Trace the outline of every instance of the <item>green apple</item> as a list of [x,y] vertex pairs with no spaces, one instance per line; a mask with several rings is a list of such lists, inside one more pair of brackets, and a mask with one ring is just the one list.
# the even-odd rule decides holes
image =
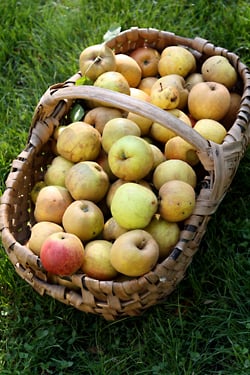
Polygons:
[[201,70],[202,76],[205,81],[212,81],[220,83],[224,85],[229,89],[232,89],[237,82],[237,72],[226,57],[219,55],[215,55],[206,59],[202,65]]
[[146,141],[139,137],[134,135],[126,135],[116,141],[109,150],[108,159],[110,167],[114,175],[127,181],[137,181],[144,178],[150,171],[153,168],[154,158],[152,150],[150,146]]
[[112,266],[110,259],[110,255],[112,244],[112,242],[105,240],[93,240],[88,242],[85,246],[84,257],[83,263],[81,268],[84,273],[88,276],[98,280],[112,280],[118,275],[118,271]]
[[53,159],[51,164],[48,167],[45,173],[44,180],[47,185],[54,185],[65,186],[65,175],[68,170],[74,165],[74,163],[68,160],[63,157],[58,155]]
[[156,264],[159,256],[159,247],[156,241],[149,233],[144,230],[140,229],[134,229],[123,234],[118,237],[113,244],[111,248],[110,257],[111,263],[116,270],[121,273],[128,276],[136,277],[141,276],[145,274],[151,270]]
[[97,162],[93,161],[83,161],[73,165],[66,174],[65,179],[65,185],[72,196],[75,200],[84,199],[91,200],[95,202],[98,202],[102,200],[108,190],[109,186],[109,179],[107,173],[103,169]]
[[156,196],[153,191],[139,184],[133,182],[129,182],[122,185],[116,190],[111,203],[111,207],[110,207],[112,215],[120,226],[124,228],[129,229],[143,228],[148,225],[152,217],[156,213],[158,206],[158,201]]
[[83,241],[87,241],[92,239],[98,236],[102,232],[104,225],[104,218],[103,214],[101,210],[94,202],[86,200],[77,200],[72,202],[70,206],[66,209],[62,218],[62,223],[64,228],[66,232],[74,234],[78,237]]

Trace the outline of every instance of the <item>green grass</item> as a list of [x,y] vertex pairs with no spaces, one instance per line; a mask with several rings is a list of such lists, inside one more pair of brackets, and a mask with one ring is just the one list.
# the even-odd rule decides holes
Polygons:
[[[2,248],[0,252],[0,375],[67,375],[71,374],[118,375],[164,374],[170,375],[246,375],[250,372],[249,265],[250,223],[249,219],[250,203],[250,155],[249,150],[239,168],[230,190],[210,222],[206,235],[183,281],[166,302],[151,308],[141,317],[125,318],[120,321],[108,322],[97,316],[84,314],[71,307],[66,306],[47,296],[41,297],[17,275]],[[115,0],[27,1],[2,0],[0,4],[0,68],[0,125],[1,129],[0,148],[0,185],[1,193],[12,161],[24,147],[34,109],[39,99],[48,86],[54,83],[64,81],[78,70],[78,55],[84,47],[102,41],[102,37],[112,24],[119,24],[123,30],[133,26],[158,28],[191,38],[198,35],[239,54],[243,62],[250,65],[250,49],[249,30],[250,8],[248,1],[189,1]]]

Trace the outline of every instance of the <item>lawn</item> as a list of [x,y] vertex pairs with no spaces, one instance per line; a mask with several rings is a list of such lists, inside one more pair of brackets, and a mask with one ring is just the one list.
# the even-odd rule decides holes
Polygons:
[[[248,375],[250,370],[249,269],[250,228],[249,214],[250,208],[250,153],[248,149],[228,193],[210,222],[206,234],[185,278],[174,293],[165,302],[151,308],[142,316],[125,318],[110,323],[98,316],[83,313],[60,303],[48,296],[41,297],[16,274],[1,245],[0,252],[0,375],[73,375],[77,374],[102,375],[139,375],[143,374],[190,375]],[[107,1],[64,0],[56,1],[2,0],[0,4],[0,68],[0,116],[1,120],[0,157],[0,194],[4,191],[6,178],[12,162],[25,145],[33,113],[39,99],[48,86],[65,80],[78,71],[78,57],[83,48],[102,41],[103,36],[112,25],[117,24],[124,30],[133,26],[157,28],[192,38],[198,35],[238,54],[243,62],[250,67],[250,6],[248,1],[209,1],[204,0],[190,1],[115,0]]]

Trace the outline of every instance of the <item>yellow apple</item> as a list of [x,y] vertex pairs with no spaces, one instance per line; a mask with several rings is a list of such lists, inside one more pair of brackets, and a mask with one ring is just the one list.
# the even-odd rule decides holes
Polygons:
[[51,186],[46,186],[41,189],[37,197],[34,211],[34,215],[37,222],[44,221],[50,221],[61,225],[63,214],[67,207],[71,204],[73,200],[70,194],[66,188],[61,186],[49,185]]
[[134,121],[127,119],[129,118],[118,117],[120,118],[115,118],[108,121],[105,125],[103,131],[101,143],[103,148],[106,153],[108,153],[111,147],[114,143],[117,140],[126,135],[134,135],[140,137],[141,133],[141,131],[139,127]]
[[60,275],[62,276],[71,275],[78,271],[82,265],[84,258],[84,247],[82,243],[78,237],[72,234],[63,232],[59,232],[49,235],[48,237],[43,243],[40,254],[42,264],[46,271],[55,275]]
[[142,73],[142,78],[152,76],[156,76],[158,73],[158,63],[160,58],[160,54],[156,49],[148,47],[138,47],[130,53],[130,56],[137,62],[141,69]]
[[44,178],[46,185],[54,185],[65,186],[65,175],[68,170],[74,165],[74,163],[70,161],[59,155],[53,159],[51,164],[48,167],[45,173]]
[[116,270],[124,275],[136,277],[141,276],[148,272],[156,265],[159,255],[159,247],[156,241],[149,233],[144,230],[139,229],[135,229],[127,232],[118,237],[112,245],[110,255],[111,263]]
[[162,185],[159,191],[159,199],[160,197],[159,210],[160,216],[164,219],[170,222],[179,222],[184,220],[188,218],[192,213],[195,207],[195,192],[193,187],[189,184],[183,181],[179,180],[172,180],[167,182]]
[[218,121],[224,117],[229,110],[230,102],[230,94],[228,89],[222,84],[215,82],[200,82],[193,86],[189,93],[188,100],[188,109],[193,118],[197,120],[204,118],[208,118],[213,119]]
[[162,260],[166,258],[170,253],[173,248],[176,244],[180,237],[180,229],[178,224],[174,222],[169,222],[164,219],[157,214],[155,214],[148,226],[143,229],[148,232],[156,241],[159,247],[159,259]]
[[31,227],[31,234],[29,240],[29,247],[35,254],[39,256],[40,255],[40,251],[43,243],[51,233],[62,232],[63,230],[62,226],[52,222],[46,221],[42,221],[35,224]]
[[139,184],[131,182],[129,182],[118,187],[114,194],[113,198],[111,202],[111,213],[119,225],[126,229],[130,229],[143,228],[149,223],[152,217],[158,209],[158,201],[156,196],[153,191]]
[[138,84],[138,89],[142,90],[143,91],[147,94],[150,95],[152,86],[156,82],[158,78],[155,76],[152,76],[143,78],[142,79],[139,85]]
[[227,133],[226,129],[225,128],[220,122],[210,119],[202,119],[197,121],[193,128],[195,130],[206,139],[214,142],[220,144],[222,143]]
[[70,168],[65,177],[65,185],[73,198],[76,200],[85,199],[97,202],[101,201],[105,195],[109,187],[109,179],[107,173],[103,169],[97,162],[93,161],[83,161],[76,164]]
[[43,187],[47,186],[44,180],[43,180],[36,182],[33,187],[31,191],[31,199],[34,204],[36,203],[37,197],[40,191]]
[[166,158],[164,154],[160,149],[160,148],[153,144],[150,144],[150,146],[153,152],[153,163],[152,170],[153,170],[164,161],[166,160]]
[[[128,119],[133,121],[140,127],[141,131],[141,135],[143,136],[148,134],[150,127],[153,121],[141,115],[136,114],[132,112],[129,112],[127,116]],[[145,101],[149,103],[150,101],[150,97],[147,93],[140,89],[136,88],[130,88],[130,97],[138,99]]]
[[103,239],[110,241],[114,241],[116,239],[122,234],[128,231],[128,230],[120,226],[114,218],[115,217],[110,217],[104,224],[104,226],[102,234]]
[[196,70],[196,60],[194,56],[187,48],[180,46],[168,46],[162,51],[158,66],[158,71],[161,76],[165,76],[171,74],[178,74],[184,77]]
[[162,109],[170,109],[177,108],[180,100],[180,94],[178,89],[174,86],[166,86],[165,88],[159,87],[158,89],[154,89],[154,85],[151,90],[151,94],[150,97],[151,103],[161,108]]
[[164,152],[166,159],[179,159],[185,161],[192,166],[194,166],[199,163],[199,159],[197,155],[197,152],[194,146],[189,143],[181,137],[180,136],[176,136],[166,141]]
[[63,216],[62,221],[63,227],[66,232],[74,234],[78,237],[83,241],[88,241],[98,236],[102,232],[104,225],[104,218],[103,214],[101,210],[94,202],[86,200],[76,200],[71,203],[68,207]]
[[224,85],[229,89],[236,85],[237,81],[237,72],[226,57],[219,55],[215,55],[206,59],[202,65],[201,70],[202,76],[205,81],[212,81],[220,83]]
[[95,160],[99,154],[101,147],[101,136],[99,132],[91,125],[81,121],[69,124],[59,135],[57,142],[57,148],[59,155],[70,161],[74,163],[87,160]]
[[79,57],[79,62],[80,70],[82,75],[87,77],[93,81],[94,81],[103,73],[107,71],[115,70],[116,64],[115,57],[114,53],[111,48],[104,44],[96,44],[88,47],[84,49],[81,53]]
[[186,162],[182,160],[176,159],[170,159],[165,161],[158,165],[154,171],[153,176],[153,183],[158,191],[164,183],[171,180],[181,180],[189,183],[192,187],[196,187],[197,178],[196,174],[193,168]]
[[112,280],[118,275],[118,271],[112,266],[110,259],[111,248],[113,244],[109,241],[105,240],[92,240],[87,243],[84,250],[84,259],[81,268],[84,273],[88,276],[98,280]]
[[111,147],[109,151],[108,157],[108,161],[112,172],[119,178],[123,179],[127,181],[137,181],[144,178],[148,174],[152,168],[154,161],[153,153],[151,148],[149,144],[144,140],[140,137],[133,135],[126,135],[116,141]]
[[130,95],[130,88],[128,82],[124,76],[120,73],[115,71],[108,71],[104,73],[103,73],[95,80],[94,85],[94,86],[108,89],[119,92],[125,94]]
[[122,117],[123,113],[121,110],[115,108],[99,106],[89,110],[86,114],[83,121],[93,126],[98,130],[100,134],[102,134],[105,124],[110,120],[117,117]]
[[126,79],[130,87],[137,87],[141,81],[142,73],[141,69],[138,63],[131,56],[121,53],[115,55],[116,63],[116,71],[120,72]]

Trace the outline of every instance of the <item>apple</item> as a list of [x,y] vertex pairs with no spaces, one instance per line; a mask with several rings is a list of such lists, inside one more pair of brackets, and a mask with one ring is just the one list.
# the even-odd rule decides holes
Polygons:
[[114,52],[105,44],[96,44],[88,47],[84,49],[81,53],[79,57],[79,63],[80,69],[82,76],[87,76],[90,80],[94,81],[103,73],[107,71],[115,70],[116,64]]
[[206,139],[214,142],[220,144],[222,143],[227,133],[226,129],[225,128],[220,122],[210,119],[202,119],[197,121],[193,128],[195,130]]
[[[153,139],[157,141],[165,144],[169,139],[174,137],[177,134],[172,130],[171,130],[156,122],[153,122],[153,123],[150,129],[149,134]],[[169,113],[181,120],[186,124],[191,127],[192,126],[191,121],[188,115],[183,111],[177,108],[173,109],[167,110],[167,113]]]
[[114,241],[116,239],[122,234],[128,231],[128,230],[120,226],[114,218],[115,217],[110,217],[104,224],[104,226],[102,234],[103,239],[110,241]]
[[230,102],[230,94],[228,89],[222,84],[215,82],[200,82],[193,86],[189,93],[188,100],[188,109],[191,115],[197,120],[204,118],[208,118],[213,119],[218,121],[224,117],[229,110]]
[[141,79],[140,83],[137,88],[143,91],[148,95],[150,95],[151,91],[151,89],[153,85],[158,79],[156,76],[148,76],[150,77],[145,77]]
[[126,229],[130,229],[143,228],[149,223],[152,217],[158,209],[158,201],[156,196],[153,191],[142,185],[133,182],[129,182],[124,184],[117,188],[112,199],[110,208],[112,216],[113,216],[119,225]]
[[178,241],[180,237],[180,229],[178,224],[174,222],[169,222],[164,219],[157,214],[155,214],[148,226],[143,229],[150,234],[156,241],[159,247],[159,259],[162,260],[166,258],[169,254]]
[[160,149],[160,148],[153,144],[150,144],[150,146],[153,152],[153,163],[152,170],[153,170],[164,161],[166,160],[166,158],[164,154]]
[[103,214],[101,210],[94,202],[86,200],[77,200],[72,202],[70,206],[66,209],[62,219],[62,223],[65,231],[74,234],[78,237],[83,241],[87,241],[92,239],[98,236],[102,232],[104,225],[104,218]]
[[197,151],[194,146],[187,142],[186,140],[179,136],[175,136],[167,141],[165,145],[164,152],[166,159],[179,159],[185,161],[192,166],[194,166],[198,164],[199,163],[199,159],[197,153]]
[[195,207],[195,193],[194,189],[191,185],[186,182],[179,180],[172,180],[163,184],[160,189],[159,192],[160,201],[159,206],[159,212],[161,217],[166,220],[170,222],[179,222],[184,220],[188,218],[192,213]]
[[110,260],[110,256],[112,244],[112,242],[105,240],[93,240],[88,242],[85,246],[83,263],[80,269],[88,276],[98,280],[112,280],[118,275],[118,271],[113,267]]
[[[153,121],[150,119],[141,115],[131,112],[129,112],[127,116],[128,119],[133,121],[140,127],[141,131],[141,135],[143,136],[147,135],[151,126]],[[150,103],[150,96],[144,91],[137,88],[130,88],[130,97],[133,98],[139,99],[146,102]]]
[[85,122],[95,127],[99,132],[102,136],[103,129],[106,123],[110,120],[117,117],[122,117],[123,113],[121,110],[115,108],[109,107],[98,106],[89,110],[84,117],[84,122]]
[[116,239],[111,247],[110,256],[111,263],[116,270],[121,273],[128,276],[137,277],[141,276],[145,274],[151,270],[156,264],[159,256],[159,247],[156,241],[149,233],[144,230],[140,229],[135,229],[125,233],[121,235]]
[[70,124],[59,134],[57,142],[57,148],[59,155],[70,161],[74,163],[87,160],[95,160],[99,154],[101,147],[101,136],[99,132],[92,126],[82,121],[78,121]]
[[103,130],[102,139],[101,144],[102,142],[102,147],[107,154],[114,142],[125,135],[134,135],[140,137],[141,133],[141,131],[138,125],[133,121],[126,118],[118,117],[120,118],[115,118],[108,121],[105,125]]
[[193,168],[186,162],[182,160],[176,159],[170,159],[164,161],[155,168],[153,175],[153,183],[158,191],[162,185],[166,182],[172,180],[181,180],[186,182],[190,184],[194,188],[197,182],[197,177],[195,172]]
[[226,57],[219,55],[215,55],[206,59],[203,63],[201,67],[201,71],[204,81],[212,81],[220,83],[224,85],[229,89],[232,89],[236,85],[237,81],[237,73],[235,69]]
[[127,80],[126,79],[122,74],[116,71],[108,71],[104,73],[103,73],[95,80],[94,85],[94,86],[108,89],[119,92],[125,94],[130,95],[130,87]]
[[126,79],[130,87],[137,87],[141,81],[142,73],[141,69],[138,63],[131,56],[121,53],[115,55],[116,65],[116,71],[120,72]]
[[108,190],[110,182],[107,173],[103,169],[97,162],[93,161],[83,161],[73,165],[66,174],[65,179],[65,185],[71,195],[75,200],[84,199],[91,200],[95,202],[98,202],[102,200]]
[[201,73],[197,72],[193,72],[195,73],[192,73],[186,77],[185,82],[185,86],[188,91],[190,91],[193,86],[198,83],[203,82],[204,82],[204,79]]
[[112,182],[116,180],[117,178],[112,172],[109,165],[108,159],[108,155],[102,148],[100,152],[100,153],[96,160],[96,161],[102,168],[106,173],[108,177],[110,182]]
[[160,87],[158,89],[154,89],[154,87],[152,87],[150,98],[151,98],[151,103],[161,108],[162,109],[170,109],[177,108],[180,100],[180,94],[178,89],[174,86],[168,86],[164,88]]
[[152,150],[150,146],[146,141],[139,137],[134,135],[126,135],[116,141],[112,146],[109,151],[108,157],[108,161],[112,172],[119,178],[123,179],[127,181],[137,181],[144,178],[150,171],[153,167],[154,159]]
[[158,79],[154,84],[151,89],[151,96],[154,90],[161,91],[170,86],[172,86],[176,87],[179,93],[179,99],[178,106],[176,106],[180,109],[184,109],[186,106],[189,92],[187,88],[185,86],[185,80],[181,75],[177,74],[170,74],[159,78]]
[[39,256],[40,255],[40,251],[43,243],[51,233],[62,232],[63,230],[62,226],[52,222],[46,221],[42,221],[35,224],[31,227],[31,234],[29,240],[29,247],[34,253],[35,254]]
[[30,194],[32,202],[35,204],[37,199],[37,197],[40,191],[43,187],[47,186],[44,180],[40,180],[42,181],[37,181],[34,185],[31,191],[31,194]]
[[68,170],[74,165],[74,163],[70,161],[59,155],[53,159],[51,163],[48,167],[45,173],[44,178],[46,185],[54,185],[65,186],[65,175]]
[[187,48],[180,46],[166,46],[162,52],[160,58],[158,65],[158,71],[161,76],[165,76],[171,74],[178,74],[184,77],[196,70],[196,60],[194,56]]
[[228,131],[236,119],[238,112],[240,108],[241,100],[241,95],[235,92],[230,92],[230,106],[228,111],[224,117],[220,120],[221,123]]
[[63,214],[67,207],[71,204],[73,200],[70,194],[66,188],[61,186],[51,185],[50,186],[46,186],[41,189],[37,197],[34,212],[34,217],[37,222],[44,221],[50,221],[61,225]]
[[138,64],[140,66],[142,73],[142,78],[152,76],[156,76],[158,73],[158,63],[160,58],[160,54],[156,49],[148,47],[138,47],[131,52],[130,55]]
[[40,254],[41,263],[46,271],[53,274],[62,276],[71,275],[78,271],[82,265],[84,258],[84,247],[80,239],[76,236],[72,234],[63,232],[58,232],[50,235],[47,238],[43,243]]

